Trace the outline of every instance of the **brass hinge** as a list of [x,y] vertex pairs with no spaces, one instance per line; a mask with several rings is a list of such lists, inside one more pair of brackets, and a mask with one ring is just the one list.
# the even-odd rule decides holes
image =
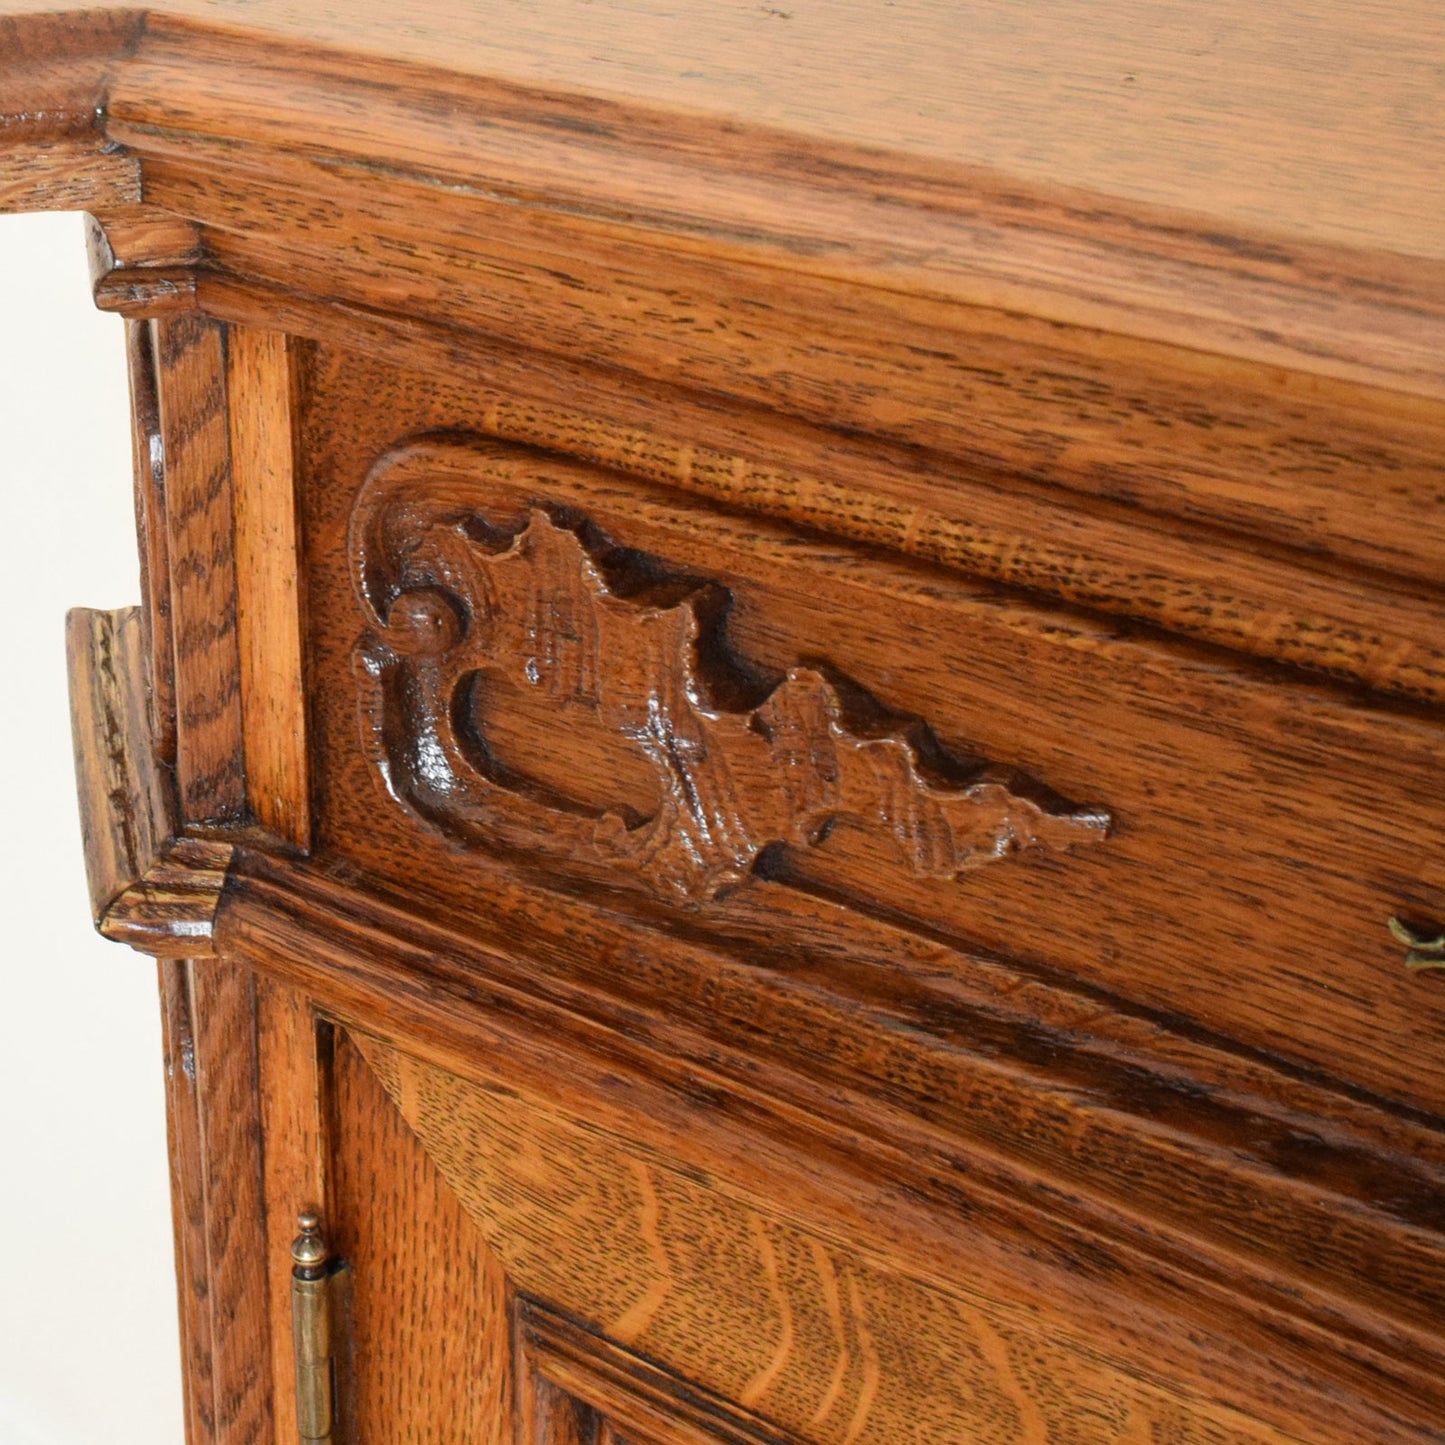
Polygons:
[[1405,967],[1413,973],[1445,969],[1445,929],[1421,929],[1393,915],[1386,923],[1393,937],[1408,949],[1405,959]]
[[292,1292],[298,1434],[302,1445],[331,1445],[335,1413],[335,1376],[332,1309],[333,1295],[338,1280],[350,1267],[332,1258],[320,1231],[320,1219],[315,1213],[305,1212],[298,1217],[299,1233],[292,1245]]

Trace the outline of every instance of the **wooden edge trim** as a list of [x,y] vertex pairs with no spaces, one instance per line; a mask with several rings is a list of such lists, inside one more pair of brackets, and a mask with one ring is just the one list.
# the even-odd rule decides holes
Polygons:
[[[903,504],[887,490],[871,491],[859,472],[822,459],[817,471],[772,464],[733,448],[722,421],[782,428],[790,440],[800,423],[773,415],[760,422],[737,405],[630,378],[625,397],[602,395],[603,381],[568,360],[547,368],[510,341],[474,335],[463,350],[457,334],[414,317],[402,321],[358,306],[327,302],[208,266],[198,273],[200,310],[239,328],[272,324],[293,336],[332,342],[393,364],[443,368],[477,387],[482,436],[552,450],[564,436],[568,454],[639,480],[883,550],[897,557],[1040,595],[1108,617],[1123,616],[1177,643],[1186,640],[1290,669],[1290,675],[1318,685],[1337,680],[1412,701],[1445,702],[1445,650],[1416,634],[1421,615],[1445,615],[1442,597],[1410,579],[1378,574],[1331,557],[1324,563],[1298,548],[1252,540],[1249,551],[1231,552],[1229,527],[1160,517],[1081,494],[1017,485],[1002,499],[988,476],[948,462],[949,500]],[[647,421],[647,408],[664,413],[685,405],[686,424],[668,432]],[[901,472],[906,459],[881,442],[873,444],[881,475]],[[1153,559],[1147,577],[1137,565],[1141,549]]]
[[[799,144],[789,133],[447,71],[222,28],[193,17],[156,15],[149,24],[132,85],[121,76],[109,133],[146,158],[207,155],[224,169],[349,177],[366,188],[415,181],[523,204],[558,221],[639,236],[660,249],[721,248],[777,268],[852,279],[867,286],[1035,314],[1056,321],[1434,397],[1445,396],[1445,265],[1271,233],[1223,235],[1207,215],[1061,187],[1030,186],[982,167],[933,161],[836,142]],[[823,235],[799,234],[805,192],[829,219]],[[699,197],[682,208],[678,148]],[[1091,276],[1092,295],[1056,277]],[[877,199],[880,176],[903,205]],[[574,124],[582,103],[592,124]],[[437,125],[440,95],[448,119]]]
[[104,116],[113,66],[135,51],[145,28],[145,13],[139,9],[0,17],[0,204],[0,212],[80,209],[139,201],[140,169],[138,160],[114,144],[105,133]]
[[289,340],[282,332],[235,325],[227,333],[226,379],[233,479],[238,635],[247,806],[258,824],[301,850],[310,844],[309,793],[302,629],[302,593],[298,554],[292,359]]
[[86,215],[87,246],[93,301],[98,308],[132,319],[150,318],[166,312],[193,310],[197,305],[197,267],[204,256],[199,226],[153,207],[141,205],[112,208]]
[[193,957],[211,954],[213,922],[233,852],[232,845],[217,840],[175,837],[171,779],[155,755],[148,726],[139,607],[112,612],[76,608],[67,617],[67,647],[73,737],[85,856],[93,919],[101,934],[157,956]]
[[136,267],[110,269],[93,281],[92,298],[98,309],[130,319],[149,318],[164,313],[191,311],[197,307],[197,277],[194,269],[181,267]]
[[666,1441],[670,1445],[794,1445],[796,1437],[780,1433],[732,1403],[586,1329],[537,1301],[522,1297],[516,1304],[517,1356],[523,1391],[556,1387],[595,1410],[625,1439],[643,1445]]
[[[1207,1299],[1223,1329],[1269,1342],[1267,1359],[1306,1362],[1355,1396],[1409,1414],[1435,1395],[1439,1340],[1398,1316],[1312,1283],[1309,1260],[1248,1258],[1235,1247],[1165,1220],[1103,1180],[1081,1189],[1078,1181],[1036,1173],[1034,1162],[994,1153],[965,1131],[923,1120],[882,1100],[840,1091],[835,1081],[810,1079],[756,1052],[743,1054],[660,1019],[643,1028],[635,1008],[620,1016],[596,994],[546,987],[536,968],[471,941],[442,923],[421,920],[355,887],[324,884],[304,863],[284,866],[285,884],[257,853],[242,851],[223,915],[221,946],[226,955],[306,990],[330,1017],[364,1031],[379,1016],[407,1034],[408,1048],[459,1075],[486,1081],[502,1057],[509,1071],[548,1093],[589,1077],[589,1127],[608,1128],[606,1101],[627,1094],[626,1130],[642,1115],[693,1165],[726,1174],[764,1167],[757,1157],[740,1164],[733,1145],[707,1139],[721,1113],[774,1140],[769,1190],[786,1175],[798,1201],[831,1212],[841,1207],[830,1182],[840,1168],[855,1180],[859,1157],[867,1158],[871,1180],[891,1180],[884,1233],[898,1244],[893,1225],[906,1197],[910,1222],[909,1266],[932,1278],[965,1248],[969,1270],[984,1270],[992,1229],[1034,1240],[1030,1269],[1073,1268],[1081,1251],[1118,1256],[1135,1302]],[[1254,1183],[1288,1213],[1303,1197],[1291,1182],[1259,1175]],[[1389,1251],[1416,1232],[1378,1220],[1365,1247]],[[1339,1222],[1354,1220],[1358,1205],[1341,1199],[1325,1208]],[[956,1233],[961,1196],[972,1224],[966,1246]],[[1207,1168],[1223,1181],[1232,1165],[1226,1149]],[[835,1150],[845,1138],[845,1164]]]
[[168,1146],[182,1369],[186,1445],[217,1445],[212,1362],[213,1350],[208,1302],[212,1289],[207,1257],[205,1163],[202,1150],[189,963],[177,957],[157,960],[162,1025]]

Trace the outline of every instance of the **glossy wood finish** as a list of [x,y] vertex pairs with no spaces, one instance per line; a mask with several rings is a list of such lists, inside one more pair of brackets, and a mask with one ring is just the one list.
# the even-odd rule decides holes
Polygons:
[[93,901],[101,928],[162,955],[192,1445],[290,1440],[288,1248],[296,1213],[315,1209],[354,1270],[339,1302],[341,1444],[518,1439],[534,1445],[953,1445],[1361,1445],[1439,1442],[1445,1399],[1445,984],[1408,966],[1409,943],[1445,925],[1439,777],[1445,764],[1445,323],[1439,24],[1414,6],[1074,5],[580,6],[402,11],[192,0],[64,14],[8,0],[0,24],[0,205],[88,207],[95,301],[128,317],[146,596],[139,611],[72,622],[72,677]]
[[[1231,658],[1195,652],[930,571],[892,566],[832,542],[816,546],[748,517],[531,453],[419,441],[397,456],[394,439],[483,425],[465,389],[322,353],[310,367],[305,449],[326,481],[307,501],[319,781],[328,842],[378,875],[391,870],[373,851],[378,840],[405,862],[407,883],[474,909],[488,886],[438,847],[421,868],[412,823],[377,800],[377,733],[396,728],[388,787],[404,794],[411,785],[401,756],[425,735],[422,672],[410,684],[411,723],[388,717],[355,649],[359,629],[387,648],[375,600],[406,584],[367,552],[374,497],[397,496],[397,538],[419,587],[450,584],[472,597],[482,641],[442,651],[447,700],[487,648],[498,598],[467,580],[468,556],[487,545],[460,536],[517,530],[537,503],[570,511],[608,547],[632,549],[692,587],[720,589],[726,629],[705,638],[699,663],[751,671],[758,700],[791,670],[815,658],[887,713],[926,719],[947,752],[1021,770],[1055,793],[1115,818],[1114,835],[1102,846],[1078,828],[1069,852],[1034,851],[949,886],[916,872],[847,821],[821,847],[767,856],[763,873],[782,887],[756,908],[749,889],[711,910],[715,925],[764,947],[782,910],[794,909],[804,935],[816,930],[818,905],[791,902],[787,885],[912,924],[939,945],[1026,961],[1428,1108],[1440,1095],[1437,1039],[1445,999],[1405,973],[1385,922],[1394,910],[1430,913],[1443,892],[1433,798],[1443,758],[1439,728],[1424,719],[1360,707],[1352,698],[1254,673]],[[617,807],[647,818],[651,772],[620,718],[611,719],[611,752],[596,753],[610,727],[575,711],[565,752],[548,725],[556,707],[521,679],[530,655],[519,636],[480,681],[485,727],[496,730],[499,763],[591,778],[594,811]],[[445,745],[415,753],[432,793],[412,796],[443,829],[468,831],[468,785],[441,766]],[[494,808],[484,827],[501,844],[546,852],[522,804]],[[629,651],[610,671],[644,670],[637,694],[666,692],[672,664]],[[1327,919],[1333,942],[1329,970],[1301,969],[1300,942]],[[586,630],[552,586],[558,634]],[[553,853],[566,835],[597,829],[583,817],[557,820]],[[732,776],[730,786],[769,797],[766,779]],[[601,871],[596,857],[584,876],[617,883],[624,867]],[[970,974],[964,961],[929,966]],[[649,876],[665,888],[666,863]]]

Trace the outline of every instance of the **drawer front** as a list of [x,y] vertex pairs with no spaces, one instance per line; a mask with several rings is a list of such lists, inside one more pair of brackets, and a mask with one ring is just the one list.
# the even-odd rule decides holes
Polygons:
[[[1445,733],[1428,717],[1384,709],[1291,675],[830,542],[820,542],[602,470],[491,440],[463,394],[332,356],[313,363],[305,428],[304,522],[321,847],[394,884],[467,909],[486,904],[497,860],[535,865],[560,886],[743,943],[754,952],[847,949],[850,916],[884,921],[917,940],[924,968],[968,970],[970,957],[998,956],[1430,1111],[1445,1098],[1445,996],[1430,973],[1414,974],[1387,921],[1398,914],[1425,931],[1445,911],[1445,876],[1435,826]],[[348,409],[362,387],[371,400],[363,415]]]

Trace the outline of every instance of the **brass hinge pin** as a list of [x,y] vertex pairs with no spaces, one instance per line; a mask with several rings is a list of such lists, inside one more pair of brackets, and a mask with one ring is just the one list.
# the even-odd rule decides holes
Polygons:
[[298,1219],[299,1233],[292,1246],[292,1291],[298,1433],[303,1445],[330,1445],[334,1420],[334,1374],[332,1340],[331,1286],[335,1268],[320,1232],[320,1221],[315,1213],[302,1213]]

